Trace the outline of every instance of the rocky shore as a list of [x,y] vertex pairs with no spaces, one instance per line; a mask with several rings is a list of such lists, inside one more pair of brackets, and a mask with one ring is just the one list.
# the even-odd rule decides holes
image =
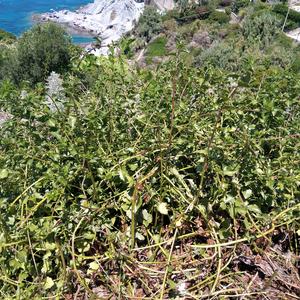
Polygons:
[[58,11],[53,11],[33,17],[38,21],[43,21],[41,22],[52,21],[64,25],[70,30],[77,33],[94,37],[98,37],[101,41],[101,48],[93,50],[91,45],[87,45],[87,50],[95,54],[96,55],[107,54],[109,48],[108,46],[113,42],[119,40],[122,35],[132,29],[142,13],[145,5],[154,5],[160,10],[169,10],[174,8],[174,0],[94,0],[94,2],[86,5],[75,11],[64,10]]
[[133,28],[134,24],[138,20],[144,9],[144,3],[133,0],[95,0],[94,2],[82,7],[76,11],[63,10],[59,11],[54,11],[38,15],[39,21],[52,21],[66,26],[79,33],[84,33],[95,37],[99,37],[102,42],[102,48],[93,51],[95,55],[106,54],[108,50],[108,45],[117,40],[125,33]]

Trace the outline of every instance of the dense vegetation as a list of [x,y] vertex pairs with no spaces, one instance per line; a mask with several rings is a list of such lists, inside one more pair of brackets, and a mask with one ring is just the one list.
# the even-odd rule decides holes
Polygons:
[[[0,295],[4,299],[164,299],[223,299],[230,297],[261,300],[265,293],[272,299],[298,294],[299,265],[300,175],[300,107],[299,103],[300,77],[296,61],[299,49],[279,31],[280,21],[263,5],[263,12],[255,6],[246,7],[242,25],[231,25],[219,20],[217,13],[203,20],[178,21],[177,16],[192,9],[183,0],[178,10],[164,17],[152,32],[147,29],[147,14],[151,14],[151,23],[156,12],[150,9],[136,29],[134,39],[124,39],[120,44],[121,49],[113,51],[108,58],[76,54],[62,30],[51,24],[40,25],[27,33],[14,44],[3,47],[1,57],[6,57],[10,48],[17,61],[31,57],[31,70],[24,66],[21,78],[9,77],[0,83],[0,109],[11,116],[0,127]],[[146,47],[147,66],[143,67],[133,62],[141,46]],[[171,51],[167,48],[172,37],[175,41]],[[198,47],[189,45],[198,36]],[[40,43],[28,43],[34,38]],[[162,57],[162,61],[155,61],[155,57]]]
[[0,42],[4,43],[2,42],[8,43],[12,42],[16,40],[16,37],[12,34],[0,29]]
[[[291,68],[298,72],[300,65],[300,48],[293,43],[282,31],[283,24],[286,30],[300,26],[295,20],[300,20],[300,13],[291,10],[286,21],[286,12],[279,13],[279,7],[287,8],[286,4],[270,5],[258,2],[249,6],[249,2],[237,1],[228,6],[222,11],[217,11],[211,3],[189,6],[182,1],[183,9],[171,11],[162,17],[154,16],[153,10],[146,10],[137,27],[129,38],[135,40],[131,43],[136,52],[140,51],[146,47],[147,51],[139,64],[143,66],[159,61],[165,61],[165,54],[174,51],[178,42],[185,43],[189,51],[186,55],[186,63],[199,67],[211,66],[237,72],[249,68],[260,66],[264,67],[275,66],[287,69]],[[230,22],[231,15],[231,9],[239,15]],[[155,32],[152,31],[153,23],[156,18]],[[159,53],[153,61],[153,54]],[[163,40],[166,42],[156,43]]]
[[0,79],[9,79],[15,83],[19,84],[25,81],[34,84],[45,80],[50,75],[51,71],[55,71],[61,73],[68,69],[70,61],[71,43],[70,37],[67,36],[63,29],[51,23],[49,23],[42,25],[37,25],[31,30],[23,34],[23,36],[13,46],[3,47],[1,58]]

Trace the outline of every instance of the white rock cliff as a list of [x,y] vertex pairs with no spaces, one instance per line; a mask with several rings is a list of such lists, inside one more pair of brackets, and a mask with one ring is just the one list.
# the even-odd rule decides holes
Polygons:
[[51,21],[66,25],[80,32],[87,32],[94,36],[99,36],[102,41],[102,47],[99,49],[94,51],[94,54],[106,54],[108,50],[108,45],[114,41],[118,40],[122,35],[133,28],[134,24],[139,18],[143,11],[144,7],[144,3],[140,3],[133,0],[95,0],[93,3],[86,5],[74,12],[66,10],[49,12],[41,15],[40,19],[44,21]]

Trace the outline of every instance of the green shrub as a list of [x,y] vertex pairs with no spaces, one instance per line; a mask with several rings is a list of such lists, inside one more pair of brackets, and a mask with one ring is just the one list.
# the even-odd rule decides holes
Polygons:
[[281,16],[285,18],[288,13],[288,21],[289,20],[290,20],[294,22],[299,25],[300,23],[300,12],[298,12],[294,10],[290,9],[289,12],[289,14],[288,11],[288,5],[286,4],[282,4],[281,3],[273,5],[272,10],[276,13],[280,14]]
[[232,10],[234,13],[238,13],[242,7],[243,8],[244,8],[248,6],[251,2],[250,0],[234,0],[232,3]]
[[231,71],[238,70],[239,66],[240,56],[237,50],[234,45],[224,42],[216,43],[209,48],[203,51],[200,55],[195,58],[195,65],[199,67],[208,67],[212,66],[218,68],[229,70]]
[[292,61],[291,69],[295,72],[300,73],[300,54],[298,54],[294,59],[293,63]]
[[191,5],[191,7],[180,14],[176,19],[179,24],[185,24],[190,23],[197,19],[204,20],[208,18],[211,12],[211,10],[206,6],[200,6],[192,7]]
[[52,23],[38,24],[30,30],[24,33],[19,39],[16,44],[16,49],[11,51],[7,58],[6,66],[3,67],[1,73],[7,74],[8,77],[18,84],[23,81],[27,81],[33,84],[44,81],[51,72],[54,71],[58,73],[62,73],[68,69],[70,61],[71,41],[69,37],[62,28]]
[[135,32],[138,36],[143,38],[148,42],[156,35],[161,31],[162,27],[162,17],[157,11],[154,7],[148,6],[147,6],[139,20],[135,29]]
[[270,42],[274,40],[279,31],[280,25],[280,20],[270,12],[266,11],[262,11],[260,14],[256,14],[247,16],[243,23],[242,32],[245,38],[251,43],[255,42],[259,44],[264,47],[270,44]]
[[277,35],[276,40],[276,42],[282,46],[284,48],[288,50],[292,49],[294,47],[294,43],[293,39],[289,37],[285,34],[282,32],[281,32]]
[[7,48],[7,46],[5,46],[1,48],[0,71],[0,80],[11,80],[15,82],[19,79],[15,78],[18,76],[19,72],[19,63],[17,57],[17,52],[15,48]]
[[[261,244],[267,232],[284,230],[283,224],[287,224],[292,232],[299,229],[299,117],[299,75],[286,72],[269,73],[255,69],[244,76],[223,73],[210,67],[206,70],[186,67],[179,57],[154,71],[135,70],[116,58],[92,58],[88,56],[75,65],[82,70],[88,72],[95,67],[99,77],[91,89],[74,89],[81,81],[73,76],[65,78],[66,106],[64,113],[52,113],[42,101],[43,97],[39,89],[29,90],[26,97],[20,97],[20,92],[6,83],[0,84],[0,101],[7,111],[17,110],[10,121],[0,128],[0,272],[1,295],[3,299],[38,299],[113,298],[128,299],[136,284],[151,300],[161,291],[166,273],[172,282],[168,287],[173,293],[184,280],[202,288],[193,290],[193,298],[203,299],[203,286],[210,292],[212,280],[211,272],[202,273],[202,266],[212,265],[211,270],[215,272],[219,260],[217,256],[211,261],[206,261],[213,253],[210,247],[220,246],[229,259],[235,254],[230,244],[234,243],[238,250]],[[222,268],[222,274],[242,292],[246,281],[237,281],[230,268]],[[188,262],[194,267],[187,272],[179,272]],[[200,255],[204,257],[204,264],[194,266]],[[223,292],[224,283],[216,283],[216,290]],[[168,265],[168,273],[153,271],[158,268],[164,271]],[[210,249],[197,249],[190,246],[203,246]]]
[[172,20],[180,18],[180,12],[179,10],[175,8],[175,9],[168,11],[164,14],[162,16],[162,20],[163,22],[168,20]]
[[128,37],[123,37],[119,42],[119,46],[121,53],[127,57],[129,59],[133,58],[134,54],[135,44],[134,46],[135,40],[136,39],[126,38]]
[[6,42],[10,43],[15,41],[16,40],[16,36],[11,33],[5,31],[0,29],[0,42]]
[[293,55],[292,51],[288,52],[287,52],[285,48],[282,47],[276,43],[274,43],[270,45],[269,49],[267,49],[266,54],[264,57],[264,61],[263,63],[268,67],[273,66],[277,66],[283,68],[290,68],[293,61]]
[[225,13],[229,16],[231,16],[231,13],[232,11],[230,7],[226,7],[225,9]]
[[214,11],[210,14],[209,19],[210,21],[217,22],[221,24],[229,23],[230,19],[230,16],[227,14],[223,12],[215,10],[216,11]]
[[228,24],[228,26],[227,24],[225,28],[227,31],[227,37],[230,38],[241,38],[241,28],[240,24]]
[[180,12],[183,12],[190,8],[190,5],[189,0],[176,0],[176,3],[178,8]]

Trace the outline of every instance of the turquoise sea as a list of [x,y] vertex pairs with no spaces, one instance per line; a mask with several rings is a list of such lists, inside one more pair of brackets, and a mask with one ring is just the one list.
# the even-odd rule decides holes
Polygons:
[[[28,29],[33,25],[32,20],[32,15],[36,13],[48,12],[52,9],[56,10],[65,9],[76,9],[83,5],[94,1],[92,0],[0,0],[0,28],[7,31],[12,33],[18,36]],[[83,43],[91,41],[91,38],[87,37],[80,36],[74,35],[72,40],[76,43]]]

